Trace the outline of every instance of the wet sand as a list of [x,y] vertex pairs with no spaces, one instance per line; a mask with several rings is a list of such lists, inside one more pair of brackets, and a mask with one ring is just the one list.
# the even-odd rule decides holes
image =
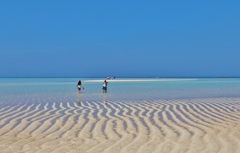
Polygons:
[[2,104],[0,108],[0,148],[1,152],[35,152],[44,153],[49,152],[96,153],[100,152],[113,153],[152,153],[184,153],[188,152],[225,153],[235,153],[240,152],[240,98],[214,98],[212,99],[167,100],[134,102],[109,101],[105,100],[101,101],[83,101],[79,100],[74,102],[48,102],[32,104],[22,104],[12,105]]

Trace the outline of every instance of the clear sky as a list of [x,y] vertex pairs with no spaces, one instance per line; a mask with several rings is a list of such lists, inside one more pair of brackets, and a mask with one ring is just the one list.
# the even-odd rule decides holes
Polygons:
[[105,77],[109,76],[122,77],[213,77],[217,76],[226,77],[240,77],[240,0],[166,0],[96,0],[41,0],[37,1],[31,0],[1,0],[0,6],[0,77]]

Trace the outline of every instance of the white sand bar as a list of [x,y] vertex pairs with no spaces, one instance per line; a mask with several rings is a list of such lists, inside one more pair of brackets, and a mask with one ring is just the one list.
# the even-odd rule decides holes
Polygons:
[[[106,79],[107,82],[159,82],[174,81],[194,81],[199,79],[116,79],[108,80]],[[83,80],[83,82],[102,82],[105,80],[103,79],[98,79],[94,80]]]

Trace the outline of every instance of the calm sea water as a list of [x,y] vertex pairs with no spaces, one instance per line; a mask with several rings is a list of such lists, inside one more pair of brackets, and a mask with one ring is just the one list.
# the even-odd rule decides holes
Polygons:
[[[106,99],[111,102],[126,102],[149,101],[163,100],[182,99],[207,98],[240,97],[240,79],[236,78],[231,79],[229,78],[225,79],[221,78],[207,79],[155,79],[142,79],[138,78],[124,79],[115,79],[118,80],[129,80],[129,82],[110,82],[108,85],[108,93],[104,96],[102,93],[102,82],[105,78],[0,78],[0,102],[2,105],[24,103],[41,103],[64,102],[75,102],[79,100],[90,102],[95,101],[97,102]],[[86,88],[78,95],[76,85],[78,80],[82,80],[82,84]],[[135,82],[130,80],[145,80],[141,82]],[[94,80],[99,80],[99,82],[91,82]]]

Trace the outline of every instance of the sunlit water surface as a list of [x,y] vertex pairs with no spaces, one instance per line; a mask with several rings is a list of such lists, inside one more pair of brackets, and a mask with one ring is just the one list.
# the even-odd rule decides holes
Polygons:
[[[102,83],[105,78],[0,78],[0,103],[8,105],[14,105],[20,103],[42,103],[75,102],[79,101],[96,102],[102,101],[107,99],[110,102],[142,102],[146,101],[169,100],[185,99],[218,98],[240,97],[240,79],[224,79],[220,78],[210,79],[155,79],[141,79],[137,78],[117,79],[115,80],[121,82],[109,82],[108,87],[108,93],[104,95],[102,92]],[[76,85],[78,80],[82,80],[82,84],[86,88],[78,94]]]

